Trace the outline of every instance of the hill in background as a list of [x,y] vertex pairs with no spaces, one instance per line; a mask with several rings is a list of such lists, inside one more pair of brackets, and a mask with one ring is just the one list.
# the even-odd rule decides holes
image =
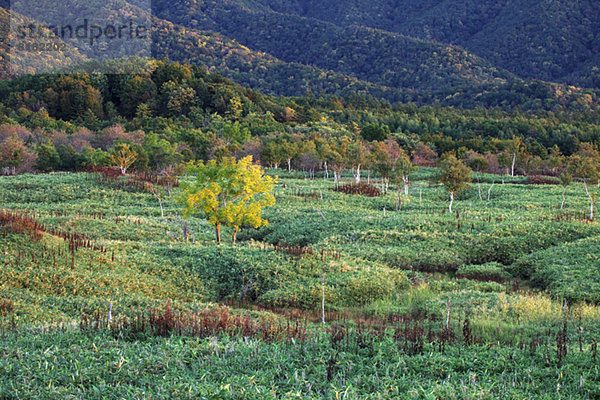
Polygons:
[[[600,83],[595,27],[592,23],[598,7],[593,4],[540,5],[530,2],[515,4],[506,0],[498,2],[378,0],[372,1],[312,1],[230,0],[220,1],[180,0],[153,4],[153,16],[138,6],[139,0],[98,5],[106,14],[133,13],[137,18],[153,20],[153,57],[200,65],[264,93],[291,96],[302,96],[307,92],[342,95],[357,93],[396,102],[409,102],[466,108],[483,107],[499,107],[506,110],[543,111],[571,110],[584,111],[596,108],[598,94],[593,90],[568,86],[574,84],[593,89]],[[86,60],[86,49],[75,49],[73,55],[53,54],[40,60],[41,64],[71,65]],[[8,39],[4,36],[0,57],[8,59]],[[10,75],[4,67],[3,77]]]

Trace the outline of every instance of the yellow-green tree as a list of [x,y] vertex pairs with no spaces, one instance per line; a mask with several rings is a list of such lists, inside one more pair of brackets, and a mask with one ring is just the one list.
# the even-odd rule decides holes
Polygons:
[[594,221],[594,206],[596,198],[596,194],[593,189],[592,184],[600,180],[600,152],[593,147],[590,143],[582,143],[578,152],[572,155],[569,160],[569,171],[572,173],[583,182],[586,194],[590,201],[590,221]]
[[179,200],[184,207],[184,214],[185,218],[197,213],[203,213],[210,223],[215,226],[217,242],[221,242],[221,226],[230,226],[233,231],[232,238],[235,245],[238,230],[246,226],[257,228],[269,223],[262,215],[262,208],[274,205],[275,199],[271,192],[277,179],[264,175],[263,169],[258,165],[253,164],[252,155],[237,161],[232,157],[224,157],[220,161],[212,160],[205,164],[200,163],[191,167],[190,172],[196,175],[196,181],[190,185],[183,185],[183,193]]
[[110,162],[119,167],[122,174],[125,174],[128,168],[136,161],[137,157],[137,153],[131,149],[129,145],[124,143],[116,144],[109,155]]
[[449,211],[452,212],[452,207],[456,193],[457,193],[468,187],[471,178],[472,170],[466,166],[452,154],[447,153],[439,160],[439,167],[441,172],[440,181],[443,184],[450,195]]
[[507,150],[509,153],[512,160],[511,163],[511,176],[515,177],[514,176],[515,167],[518,156],[523,153],[526,149],[525,145],[520,137],[513,136],[512,140],[509,142]]
[[[408,154],[401,148],[400,152],[394,166],[394,168],[391,173],[391,181],[397,185],[398,193],[398,203],[397,208],[400,212],[402,205],[402,192],[407,199],[409,197],[410,175],[416,171],[419,168],[412,163]],[[403,190],[401,190],[401,183],[403,186]]]

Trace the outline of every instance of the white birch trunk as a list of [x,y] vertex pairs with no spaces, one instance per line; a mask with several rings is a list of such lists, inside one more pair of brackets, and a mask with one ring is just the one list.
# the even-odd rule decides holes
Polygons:
[[322,323],[325,324],[325,283],[324,274],[323,272],[321,276],[322,284]]
[[491,197],[491,191],[493,187],[495,184],[496,183],[491,183],[493,184],[489,187],[488,192],[488,196],[487,200],[490,201]]
[[590,200],[590,221],[593,221],[594,217],[594,200],[592,196],[589,191],[587,182],[584,182],[585,189],[586,193]]
[[511,168],[511,176],[514,177],[514,170],[516,162],[516,153],[517,152],[513,153],[513,158]]

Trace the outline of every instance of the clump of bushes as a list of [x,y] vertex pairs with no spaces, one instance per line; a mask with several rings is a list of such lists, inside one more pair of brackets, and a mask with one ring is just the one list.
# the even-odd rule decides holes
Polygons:
[[532,285],[541,289],[547,290],[560,299],[566,299],[569,303],[584,302],[589,302],[600,305],[600,267],[597,261],[600,250],[600,239],[597,235],[583,239],[574,241],[531,253],[521,258],[510,267],[513,275],[529,279]]
[[4,317],[8,315],[14,311],[14,303],[12,300],[0,297],[0,317]]
[[277,320],[269,316],[255,318],[248,315],[232,314],[229,308],[220,306],[196,312],[179,311],[174,309],[171,302],[167,301],[162,307],[152,308],[131,317],[123,316],[109,321],[107,316],[97,313],[90,315],[83,315],[80,322],[80,331],[89,332],[108,329],[117,337],[134,338],[140,335],[147,334],[154,336],[168,337],[174,335],[204,338],[221,334],[234,335],[240,335],[246,337],[255,337],[268,342],[285,339],[299,341],[304,341],[307,336],[306,325],[297,321],[293,323]]
[[41,224],[27,215],[8,210],[0,210],[0,227],[5,234],[8,231],[17,234],[27,233],[36,240],[41,240],[41,232],[43,228]]
[[334,190],[345,194],[362,195],[372,197],[378,197],[382,196],[381,190],[374,186],[366,183],[361,183],[357,184],[349,184],[337,186]]
[[558,185],[560,184],[560,180],[558,178],[549,176],[537,175],[532,175],[527,178],[527,184],[532,185]]
[[[408,287],[409,282],[401,271],[373,266],[369,267],[364,266],[360,269],[325,274],[325,305],[328,310],[335,310],[349,306],[365,305],[373,301],[383,299],[399,291]],[[284,308],[288,307],[309,310],[318,308],[322,300],[322,282],[320,276],[311,276],[269,291],[259,297],[258,302],[268,307],[277,308]]]
[[483,281],[464,278],[459,279],[447,280],[446,279],[434,280],[429,283],[429,287],[433,290],[440,292],[465,291],[466,290],[475,291],[483,293],[505,293],[507,289],[505,284],[499,283],[495,281]]
[[464,278],[482,281],[491,281],[500,283],[510,279],[510,275],[505,270],[502,264],[495,262],[490,262],[480,265],[467,265],[459,267],[455,275],[460,278]]

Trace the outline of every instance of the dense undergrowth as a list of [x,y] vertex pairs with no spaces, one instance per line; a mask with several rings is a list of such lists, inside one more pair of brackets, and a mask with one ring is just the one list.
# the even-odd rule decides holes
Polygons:
[[[600,279],[597,262],[599,225],[580,216],[587,206],[586,194],[578,184],[567,189],[566,209],[560,212],[561,188],[554,185],[528,185],[524,180],[482,176],[484,194],[495,180],[489,199],[480,200],[476,185],[459,196],[453,214],[448,213],[444,189],[429,181],[435,172],[424,169],[417,174],[401,209],[396,211],[397,190],[375,197],[333,191],[333,181],[282,176],[276,190],[277,206],[265,212],[270,226],[241,232],[238,245],[215,245],[213,228],[200,219],[183,220],[172,197],[165,198],[162,218],[156,197],[138,188],[111,185],[86,173],[0,177],[0,203],[5,211],[0,232],[0,329],[2,336],[0,375],[1,397],[86,397],[327,398],[507,398],[536,396],[542,398],[592,398],[599,394],[599,372],[594,359],[600,334],[600,309],[595,307]],[[324,290],[326,326],[319,324]],[[27,227],[5,215],[22,215]]]

